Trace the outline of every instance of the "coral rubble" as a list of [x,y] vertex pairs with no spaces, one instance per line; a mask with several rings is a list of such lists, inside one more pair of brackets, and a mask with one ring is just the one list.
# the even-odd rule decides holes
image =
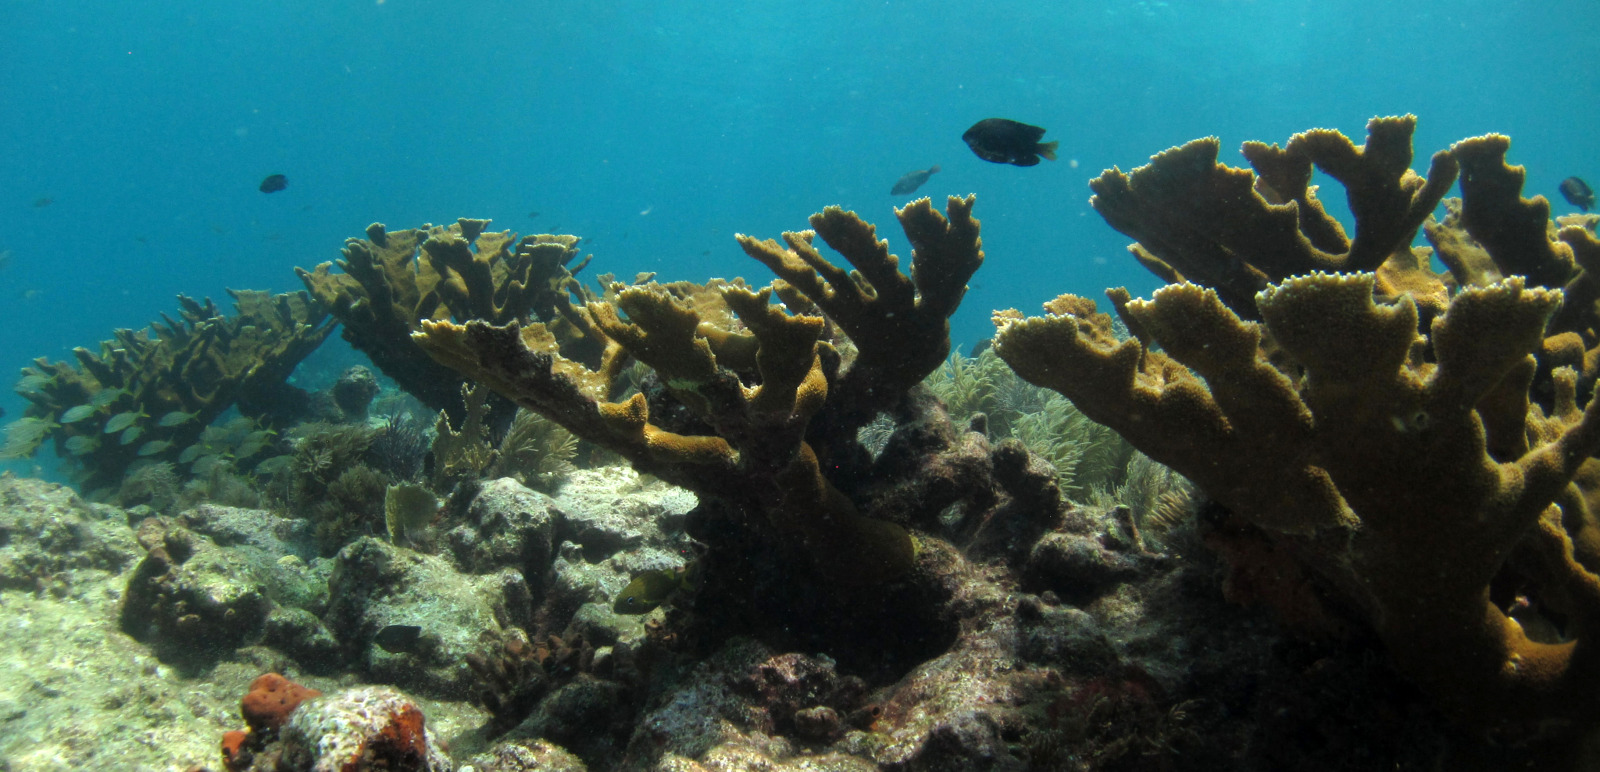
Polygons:
[[[1245,149],[1258,174],[1215,164],[1215,140],[1200,140],[1157,156],[1130,175],[1108,170],[1095,184],[1095,205],[1113,226],[1141,240],[1131,251],[1170,284],[1145,302],[1116,289],[1107,294],[1135,338],[1119,341],[1092,301],[1067,295],[1050,302],[1042,319],[998,311],[995,349],[1024,379],[1067,395],[1087,416],[1116,430],[1146,454],[1183,474],[1271,547],[1228,553],[1242,563],[1269,551],[1302,571],[1307,591],[1273,593],[1288,617],[1346,615],[1375,630],[1399,669],[1469,725],[1529,738],[1569,738],[1594,729],[1600,679],[1600,553],[1595,550],[1593,453],[1600,448],[1600,403],[1580,412],[1575,370],[1538,365],[1560,347],[1562,319],[1592,317],[1592,291],[1572,252],[1591,256],[1592,233],[1547,234],[1545,201],[1520,199],[1521,170],[1504,165],[1504,137],[1469,139],[1435,156],[1427,181],[1406,170],[1413,118],[1374,119],[1362,149],[1329,130],[1296,135],[1284,150],[1252,143]],[[1410,241],[1459,166],[1462,171],[1461,234],[1448,246],[1428,228],[1455,277],[1434,276]],[[1352,240],[1323,212],[1307,182],[1312,164],[1346,185],[1357,228]],[[1529,401],[1536,375],[1547,380],[1549,406]],[[1500,279],[1478,286],[1490,263]]]

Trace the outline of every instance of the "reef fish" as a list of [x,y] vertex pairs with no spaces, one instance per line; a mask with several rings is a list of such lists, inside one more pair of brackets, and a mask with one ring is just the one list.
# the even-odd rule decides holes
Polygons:
[[961,137],[977,156],[986,161],[1023,166],[1038,165],[1040,156],[1055,161],[1058,142],[1039,142],[1047,129],[1003,118],[990,118],[975,123]]
[[260,191],[268,194],[284,190],[288,185],[286,176],[282,174],[273,174],[266,177],[261,183],[259,187]]
[[909,172],[899,178],[890,191],[892,195],[900,195],[912,193],[927,181],[932,174],[938,173],[941,169],[937,164],[925,170],[918,170]]
[[1596,195],[1587,183],[1579,177],[1574,176],[1567,178],[1560,183],[1559,189],[1564,198],[1571,204],[1580,208],[1583,212],[1587,212],[1596,206]]
[[635,576],[614,600],[613,611],[618,614],[636,615],[648,613],[656,608],[674,592],[685,585],[688,572],[685,567],[647,571]]
[[76,423],[96,414],[97,408],[92,405],[78,405],[64,412],[59,419],[60,423],[65,424]]
[[146,417],[142,412],[134,412],[130,411],[117,414],[111,417],[103,428],[103,432],[107,434],[120,432],[132,426],[141,418]]
[[158,423],[162,427],[175,427],[189,422],[195,420],[198,415],[198,411],[192,412],[172,411],[162,416]]
[[410,653],[415,651],[421,638],[422,627],[414,625],[396,625],[384,626],[374,637],[373,642],[388,652],[397,654]]

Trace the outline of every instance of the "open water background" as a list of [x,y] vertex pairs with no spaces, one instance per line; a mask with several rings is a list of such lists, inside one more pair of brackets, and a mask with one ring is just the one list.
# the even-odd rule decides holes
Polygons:
[[[1525,1],[1103,0],[1096,2],[726,2],[572,2],[333,0],[107,2],[90,0],[0,0],[0,253],[0,382],[38,355],[57,359],[175,309],[174,294],[225,299],[224,288],[300,289],[292,269],[336,258],[342,242],[375,220],[397,228],[482,216],[521,233],[564,231],[590,238],[591,273],[657,271],[664,281],[740,275],[762,284],[770,277],[734,245],[734,232],[773,238],[829,203],[857,210],[905,253],[887,189],[906,170],[943,166],[917,195],[976,194],[988,258],[954,323],[964,347],[988,335],[991,308],[1030,310],[1062,291],[1092,295],[1118,284],[1146,294],[1156,283],[1123,252],[1127,241],[1089,209],[1087,181],[1107,167],[1134,168],[1156,152],[1199,136],[1220,135],[1231,164],[1242,140],[1282,141],[1308,127],[1336,127],[1360,141],[1369,117],[1412,112],[1420,117],[1415,168],[1457,139],[1493,131],[1513,136],[1512,161],[1528,166],[1528,192],[1551,196],[1556,213],[1575,211],[1555,194],[1560,179],[1575,174],[1600,185],[1595,134],[1600,111],[1600,4],[1591,0]],[[1047,127],[1062,160],[1024,169],[979,161],[959,139],[972,122],[1002,116]],[[266,196],[256,186],[270,173],[287,174],[289,189]],[[6,421],[20,416],[24,401],[5,390]],[[1323,188],[1331,206],[1343,196],[1336,183]]]

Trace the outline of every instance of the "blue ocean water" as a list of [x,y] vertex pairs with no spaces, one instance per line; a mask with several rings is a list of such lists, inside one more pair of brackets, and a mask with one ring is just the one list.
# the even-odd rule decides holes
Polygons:
[[[1417,113],[1417,168],[1425,171],[1428,153],[1490,130],[1513,136],[1512,161],[1528,166],[1528,192],[1552,196],[1556,212],[1573,211],[1554,191],[1569,174],[1600,182],[1595,126],[1600,113],[1600,5],[1593,2],[1313,2],[1309,0],[1106,0],[1074,3],[958,2],[435,2],[395,0],[115,3],[86,0],[6,0],[0,7],[0,253],[10,253],[0,268],[0,374],[7,379],[34,356],[57,358],[174,310],[176,293],[225,299],[224,288],[300,289],[292,269],[336,258],[342,241],[376,220],[397,228],[471,215],[522,232],[571,232],[588,238],[595,272],[657,271],[663,280],[769,276],[734,245],[734,232],[773,238],[827,204],[856,209],[905,253],[887,190],[906,170],[943,167],[917,195],[976,194],[988,258],[954,323],[964,345],[988,336],[991,308],[1033,309],[1061,291],[1092,295],[1117,284],[1147,293],[1156,283],[1125,255],[1127,240],[1089,209],[1087,180],[1113,164],[1127,170],[1169,146],[1217,134],[1234,164],[1242,140],[1280,141],[1307,127],[1335,127],[1359,139],[1370,116]],[[1046,127],[1062,158],[1029,169],[990,164],[970,154],[959,137],[972,122],[997,115]],[[273,172],[288,175],[288,190],[265,196],[256,185]],[[8,420],[21,414],[22,400],[7,391],[0,399]]]

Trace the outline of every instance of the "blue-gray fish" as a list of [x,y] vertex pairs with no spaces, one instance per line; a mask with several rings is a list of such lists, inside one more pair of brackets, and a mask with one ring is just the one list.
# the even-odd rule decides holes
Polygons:
[[398,654],[411,653],[416,650],[421,639],[422,627],[415,625],[389,625],[379,630],[372,640],[387,652]]
[[909,172],[902,176],[894,185],[890,191],[891,195],[902,195],[914,192],[926,182],[931,175],[940,172],[940,166],[934,165],[927,169]]
[[1596,206],[1596,194],[1584,180],[1576,176],[1567,178],[1560,183],[1559,190],[1565,199],[1571,204],[1580,208],[1582,212],[1587,212]]
[[78,456],[86,455],[99,447],[99,442],[97,439],[81,435],[77,435],[69,438],[66,442],[66,448],[71,455]]
[[141,446],[137,453],[138,456],[145,457],[155,455],[164,451],[172,445],[171,441],[161,440],[157,440],[148,442]]
[[124,445],[128,445],[134,442],[142,435],[143,431],[142,427],[134,426],[128,428],[121,433],[119,440],[119,444]]

